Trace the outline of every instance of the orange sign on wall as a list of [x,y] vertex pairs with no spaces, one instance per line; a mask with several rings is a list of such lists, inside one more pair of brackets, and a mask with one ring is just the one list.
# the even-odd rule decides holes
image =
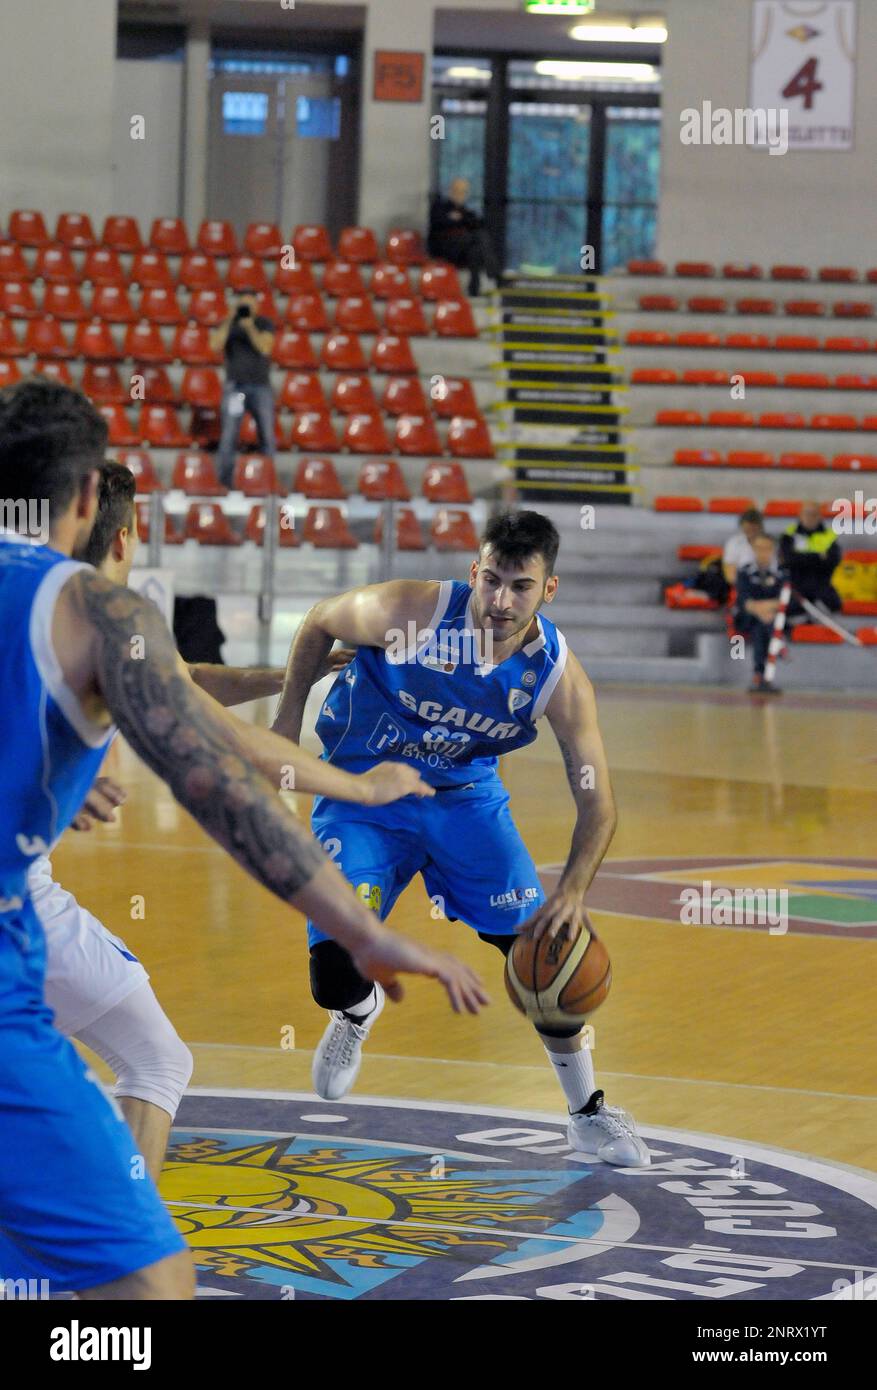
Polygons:
[[374,101],[421,102],[423,94],[424,54],[420,52],[409,52],[386,50],[378,50],[374,56],[374,82],[373,97]]

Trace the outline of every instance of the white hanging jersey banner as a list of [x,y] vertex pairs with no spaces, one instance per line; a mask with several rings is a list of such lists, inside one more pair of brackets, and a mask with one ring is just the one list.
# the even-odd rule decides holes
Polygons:
[[792,150],[850,150],[853,145],[855,56],[856,52],[856,0],[753,0],[752,59],[750,101],[753,108],[788,110],[788,148]]

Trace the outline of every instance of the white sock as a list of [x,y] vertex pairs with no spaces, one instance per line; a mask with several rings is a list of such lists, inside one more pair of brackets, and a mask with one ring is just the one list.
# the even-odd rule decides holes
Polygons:
[[363,1021],[373,1012],[377,1005],[377,996],[374,986],[365,999],[343,1011],[345,1015],[359,1022]]
[[593,1064],[590,1050],[586,1043],[587,1034],[583,1032],[568,1039],[560,1038],[549,1038],[540,1034],[546,1053],[565,1096],[570,1113],[581,1110],[588,1102],[596,1089]]

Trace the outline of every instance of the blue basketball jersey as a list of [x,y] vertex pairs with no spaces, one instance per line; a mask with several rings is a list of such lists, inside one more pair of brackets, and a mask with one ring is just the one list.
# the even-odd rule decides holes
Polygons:
[[0,723],[3,732],[0,754],[0,926],[12,925],[27,896],[26,875],[29,866],[39,855],[48,853],[79,809],[99,769],[114,729],[100,729],[88,720],[73,692],[66,686],[51,643],[52,614],[59,591],[74,572],[85,566],[47,547],[20,542],[6,533],[0,540]]
[[530,744],[537,736],[536,721],[541,717],[565,667],[566,639],[542,613],[536,615],[538,634],[509,658],[494,666],[479,661],[479,640],[471,613],[472,589],[464,582],[442,581],[432,622],[410,644],[390,642],[387,649],[360,646],[353,661],[339,674],[322,708],[316,727],[329,761],[353,772],[362,772],[384,760],[412,760],[424,780],[435,786],[454,786],[491,779],[496,773],[498,756]]

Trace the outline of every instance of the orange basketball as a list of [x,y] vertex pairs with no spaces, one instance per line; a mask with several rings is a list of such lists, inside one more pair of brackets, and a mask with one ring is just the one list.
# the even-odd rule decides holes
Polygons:
[[611,981],[611,966],[607,950],[588,923],[586,930],[579,928],[572,931],[565,924],[552,940],[545,934],[536,942],[527,937],[518,937],[506,959],[505,981],[508,994],[514,1005],[538,1026],[561,1028],[583,1024],[607,997]]

